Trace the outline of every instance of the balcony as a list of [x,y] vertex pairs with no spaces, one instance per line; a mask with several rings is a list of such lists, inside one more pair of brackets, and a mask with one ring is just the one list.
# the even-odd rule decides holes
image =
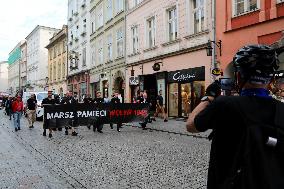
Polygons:
[[76,42],[78,42],[79,38],[77,37],[75,37],[74,40]]
[[67,20],[71,22],[73,19],[72,17],[71,17]]
[[74,12],[73,14],[74,16],[78,16],[80,14],[78,12]]
[[86,31],[84,31],[80,34],[82,37],[86,35]]

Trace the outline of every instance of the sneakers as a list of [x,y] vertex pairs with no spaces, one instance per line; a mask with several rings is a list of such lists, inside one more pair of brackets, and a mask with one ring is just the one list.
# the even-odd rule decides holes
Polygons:
[[78,134],[78,132],[77,134],[74,130],[71,135],[73,136],[77,136]]
[[19,131],[17,130],[19,129],[15,128],[15,132]]
[[46,131],[44,131],[43,134],[43,136],[46,136]]
[[51,132],[50,134],[49,132],[49,138],[53,137],[52,136]]
[[165,118],[164,122],[168,122],[167,118],[166,120]]
[[90,131],[91,126],[89,125],[87,127]]
[[33,124],[31,127],[32,128],[34,128]]
[[21,130],[20,126],[19,128],[18,126],[18,130]]
[[29,128],[33,128],[33,126],[29,126]]
[[104,133],[100,130],[98,130],[99,133]]

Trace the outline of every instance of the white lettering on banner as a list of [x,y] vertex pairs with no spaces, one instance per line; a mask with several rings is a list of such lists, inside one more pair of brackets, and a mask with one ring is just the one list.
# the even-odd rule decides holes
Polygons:
[[173,75],[173,80],[177,81],[177,80],[181,81],[182,80],[191,79],[189,78],[193,78],[197,77],[193,74],[194,75],[186,74],[180,74],[180,72],[178,72]]
[[[91,117],[106,117],[107,113],[107,111],[106,110],[102,110],[100,111],[77,111],[77,116],[80,117],[86,117],[84,118]],[[73,113],[74,112],[57,112],[53,113],[47,113],[47,120],[52,119],[61,119],[74,118]]]

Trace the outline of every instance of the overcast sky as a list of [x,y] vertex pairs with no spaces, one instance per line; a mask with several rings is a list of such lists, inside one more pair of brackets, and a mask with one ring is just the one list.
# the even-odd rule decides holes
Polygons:
[[40,25],[58,28],[62,28],[62,25],[67,23],[67,18],[68,0],[2,0],[0,7],[0,24],[1,28],[0,31],[0,61],[8,60],[9,52],[11,52],[18,42],[26,38],[29,33],[38,25]]

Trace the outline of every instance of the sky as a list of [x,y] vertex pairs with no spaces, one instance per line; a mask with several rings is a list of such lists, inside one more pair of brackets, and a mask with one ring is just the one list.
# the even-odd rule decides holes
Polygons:
[[20,41],[25,39],[34,28],[38,25],[46,26],[61,29],[63,24],[67,24],[68,0],[2,0],[0,6],[0,27],[1,25],[0,33],[0,62],[3,61],[8,60],[9,54],[13,49]]

